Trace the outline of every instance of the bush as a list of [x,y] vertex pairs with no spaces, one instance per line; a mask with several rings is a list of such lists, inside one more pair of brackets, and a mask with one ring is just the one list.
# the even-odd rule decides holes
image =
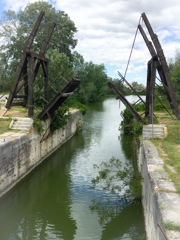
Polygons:
[[126,108],[123,112],[123,121],[121,122],[121,126],[123,130],[124,134],[132,135],[133,136],[138,136],[142,134],[143,123],[139,121],[138,121],[135,119],[134,118],[129,110]]

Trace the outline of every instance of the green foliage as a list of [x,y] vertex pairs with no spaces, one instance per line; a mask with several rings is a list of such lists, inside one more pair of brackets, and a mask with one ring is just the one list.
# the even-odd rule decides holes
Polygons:
[[78,93],[78,101],[84,104],[86,104],[90,102],[94,102],[98,100],[100,98],[106,95],[108,87],[107,88],[107,83],[109,80],[108,76],[107,76],[105,68],[103,64],[95,64],[92,62],[85,62],[82,56],[76,52],[74,52],[73,59],[73,63],[74,77],[77,78],[81,80],[81,84]]
[[178,101],[180,104],[180,52],[177,52],[174,60],[171,60],[169,64],[170,72],[171,80],[173,87],[174,90]]
[[135,105],[134,103],[133,107],[137,110],[136,111],[140,112],[144,112],[145,110],[145,104],[141,103],[142,104],[137,104]]
[[101,186],[102,189],[110,192],[124,198],[128,200],[140,199],[141,195],[141,176],[139,172],[135,171],[134,170],[132,165],[128,164],[123,165],[121,161],[118,159],[114,157],[113,157],[107,162],[103,162],[99,165],[94,165],[94,168],[99,170],[97,176],[93,179],[92,180],[93,187]]
[[79,101],[78,102],[79,98],[78,95],[75,91],[75,94],[66,100],[65,104],[63,105],[70,107],[68,108],[72,108],[79,109],[84,116],[85,112],[86,114],[87,106]]
[[139,93],[140,94],[145,95],[145,86],[143,84],[139,84],[139,83],[135,81],[131,83],[131,85],[135,91]]
[[[57,94],[59,92],[64,88],[67,83],[67,77],[68,79],[72,78],[72,66],[69,59],[64,53],[60,53],[56,50],[51,49],[47,51],[47,56],[50,61],[49,62],[49,70],[48,68],[49,73],[48,82],[49,80],[48,92],[48,96],[50,100],[54,98]],[[44,105],[44,99],[42,98],[44,94],[44,88],[43,73],[42,69],[39,69],[38,75],[37,75],[34,88],[35,104],[37,107],[41,107],[41,109]]]
[[40,119],[34,118],[33,121],[33,125],[37,131],[39,133],[43,132],[44,128],[43,127],[42,121]]
[[[123,84],[123,82],[122,82],[118,79],[109,79],[109,81],[113,83],[119,90],[120,88],[121,93],[124,95],[131,95],[132,93],[131,89],[125,86],[127,85]],[[110,88],[109,87],[108,94],[114,95],[114,91]]]
[[[74,37],[74,34],[77,30],[74,23],[64,11],[57,11],[52,5],[47,2],[43,1],[37,1],[27,5],[24,9],[19,11],[17,14],[14,12],[9,10],[4,12],[4,18],[1,22],[1,30],[0,37],[2,41],[0,48],[0,60],[2,72],[0,78],[0,83],[3,87],[3,89],[7,87],[4,84],[5,82],[8,88],[12,83],[12,79],[14,79],[15,74],[18,63],[22,53],[23,48],[28,37],[41,10],[45,10],[45,16],[42,21],[37,34],[35,40],[33,44],[33,50],[38,52],[47,33],[52,26],[52,22],[56,22],[56,28],[53,34],[48,48],[54,64],[57,59],[57,64],[55,65],[56,71],[53,70],[54,75],[60,67],[62,77],[63,76],[62,71],[63,67],[66,66],[64,69],[67,73],[70,67],[64,61],[64,57],[61,55],[61,64],[57,69],[57,65],[59,62],[59,58],[57,52],[60,54],[64,54],[70,58],[71,58],[71,51],[76,45],[77,41]],[[60,82],[56,76],[56,83]],[[56,48],[56,52],[52,51]],[[53,68],[52,64],[49,68]],[[67,74],[66,77],[70,77]],[[40,85],[43,83],[39,83]]]
[[170,111],[170,106],[168,101],[167,96],[165,92],[163,87],[161,86],[156,86],[155,93],[156,91],[156,95],[154,99],[154,111],[164,111],[165,109],[169,109]]
[[50,125],[50,129],[52,133],[53,132],[56,130],[61,128],[66,125],[68,118],[69,120],[70,114],[68,111],[68,108],[64,106],[65,107],[62,107],[55,111],[53,117],[52,116],[52,121]]
[[143,123],[134,119],[133,118],[132,125],[132,135],[135,136],[140,136],[142,133]]
[[178,225],[174,223],[171,221],[166,221],[168,222],[164,222],[163,224],[166,229],[180,232],[180,225]]
[[121,126],[124,133],[124,134],[133,135],[131,136],[136,136],[136,137],[142,134],[143,123],[139,121],[138,121],[135,119],[134,118],[129,110],[127,108],[123,111],[122,115],[123,117],[123,121],[121,122]]

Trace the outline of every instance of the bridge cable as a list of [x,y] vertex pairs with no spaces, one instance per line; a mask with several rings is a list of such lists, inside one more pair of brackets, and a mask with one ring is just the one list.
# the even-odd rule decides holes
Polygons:
[[130,53],[129,57],[125,71],[124,78],[126,77],[127,72],[129,65],[132,53],[135,43],[138,31],[138,25],[140,24],[142,17],[141,15],[137,26],[137,27],[134,38]]

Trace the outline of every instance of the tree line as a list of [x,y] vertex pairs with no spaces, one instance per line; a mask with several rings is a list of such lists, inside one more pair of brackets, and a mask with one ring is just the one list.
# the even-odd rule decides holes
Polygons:
[[[74,50],[78,42],[75,38],[75,34],[77,31],[75,24],[70,18],[67,13],[55,9],[50,3],[42,1],[39,1],[29,4],[23,9],[16,13],[10,10],[4,11],[4,13],[0,23],[0,37],[1,41],[0,50],[0,92],[7,92],[11,89],[15,77],[16,69],[22,53],[24,45],[29,34],[33,27],[38,15],[41,10],[45,10],[45,17],[41,24],[33,45],[33,50],[38,53],[45,35],[52,24],[52,21],[58,23],[53,34],[46,53],[46,56],[49,60],[49,94],[52,99],[66,84],[69,79],[76,78],[81,80],[81,84],[69,102],[69,104],[74,104],[76,103],[85,104],[96,101],[100,98],[114,93],[108,88],[107,83],[111,81],[120,88],[124,95],[132,94],[131,90],[117,79],[113,79],[108,76],[104,64],[96,64],[91,61],[86,62],[81,54]],[[179,68],[180,60],[180,55],[178,54],[174,62],[171,61],[170,66],[172,78],[178,97],[180,89],[179,84],[180,72]],[[43,74],[40,70],[36,78],[34,90],[35,92],[35,103],[40,107],[43,103],[43,92],[43,80],[42,82]],[[138,93],[145,93],[145,87],[137,82],[133,82],[132,85]]]

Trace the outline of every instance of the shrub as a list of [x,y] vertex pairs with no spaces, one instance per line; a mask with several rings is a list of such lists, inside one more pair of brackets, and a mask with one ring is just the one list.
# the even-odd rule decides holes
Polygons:
[[123,115],[123,121],[121,122],[121,126],[124,133],[125,134],[131,135],[134,136],[138,136],[142,134],[143,123],[139,121],[138,121],[135,119],[134,118],[130,111],[126,108],[123,112],[122,117]]

